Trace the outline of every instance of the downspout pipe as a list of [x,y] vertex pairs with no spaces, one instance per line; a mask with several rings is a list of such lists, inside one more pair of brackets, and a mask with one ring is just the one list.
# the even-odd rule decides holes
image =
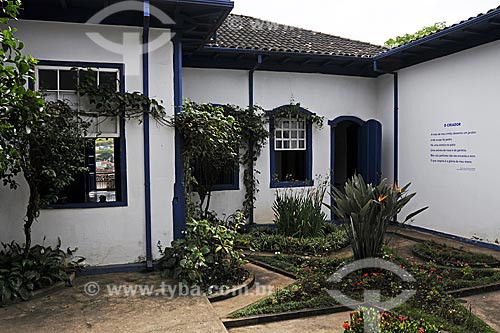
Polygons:
[[[145,112],[143,116],[143,127],[144,149],[144,170],[145,192],[145,218],[146,240],[146,264],[148,269],[153,269],[152,243],[151,220],[151,183],[150,150],[149,114]],[[143,20],[143,36],[142,34],[143,57],[142,61],[143,67],[143,92],[144,96],[149,97],[149,50],[148,45],[149,41],[150,19],[150,7],[149,0],[144,1]]]
[[[174,239],[178,239],[183,238],[183,232],[186,228],[186,206],[184,176],[184,167],[182,153],[182,142],[180,133],[176,128],[175,133],[175,181],[174,188],[173,211],[173,219]],[[182,32],[177,32],[173,40],[174,52],[174,112],[177,114],[182,112],[183,95],[182,88]]]
[[[257,58],[257,62],[253,68],[249,71],[249,106],[252,107],[254,106],[254,72],[259,68],[262,63],[263,59],[262,60],[262,55],[258,55]],[[254,210],[253,208],[249,211],[249,224],[254,224]],[[251,160],[249,173],[254,176],[254,161],[252,161]],[[253,156],[253,142],[250,142],[249,145],[250,152],[250,156]],[[252,208],[253,207],[254,203],[252,199]]]
[[373,66],[374,72],[378,73],[387,74],[393,74],[394,98],[394,103],[393,116],[394,126],[393,130],[394,138],[393,136],[394,144],[394,148],[393,157],[394,161],[393,170],[393,180],[395,184],[399,184],[399,89],[398,72],[388,72],[380,69],[378,66],[377,60],[374,60]]

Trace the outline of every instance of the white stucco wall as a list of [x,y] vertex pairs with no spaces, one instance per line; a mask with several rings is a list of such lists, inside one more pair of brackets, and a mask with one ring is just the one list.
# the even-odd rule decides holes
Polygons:
[[[330,169],[330,129],[327,125],[327,121],[342,116],[353,115],[365,120],[376,118],[377,102],[377,83],[375,79],[315,74],[264,72],[256,71],[254,78],[254,103],[268,110],[290,103],[292,98],[302,106],[318,115],[325,117],[325,127],[320,130],[313,126],[313,175],[329,175]],[[208,102],[225,104],[229,103],[244,107],[248,105],[248,71],[201,69],[184,68],[183,93],[185,97],[198,102]],[[273,218],[272,206],[276,189],[270,189],[270,157],[269,146],[265,146],[256,166],[261,173],[258,177],[260,183],[256,201],[255,218],[256,223],[267,223],[272,222]],[[211,208],[219,212],[230,213],[241,208],[241,203],[244,198],[244,186],[240,181],[240,191],[234,191],[216,192]]]
[[[58,236],[63,240],[63,247],[71,246],[80,248],[78,254],[86,257],[89,264],[96,265],[136,262],[145,258],[145,224],[143,138],[143,127],[134,121],[126,123],[126,142],[128,206],[122,207],[75,209],[49,209],[42,211],[39,221],[33,227],[33,242],[40,242],[47,236],[46,244],[54,244]],[[37,59],[44,60],[79,61],[105,63],[125,63],[125,87],[127,91],[142,91],[140,28],[133,28],[102,26],[89,27],[84,25],[20,21],[15,23],[18,28],[18,37],[26,43],[26,51]],[[174,174],[174,147],[173,132],[170,128],[158,127],[152,121],[151,128],[151,157],[152,235],[153,249],[156,255],[156,242],[160,239],[165,246],[171,241],[173,232],[172,213],[172,206]],[[0,241],[7,242],[14,240],[23,241],[22,224],[27,198],[26,186],[23,182],[18,190],[12,191],[4,187],[0,187]],[[173,82],[172,45],[167,44],[152,53],[150,58],[151,80],[150,86],[152,97],[162,100],[169,114],[173,114]],[[137,43],[127,46],[125,59],[122,55],[110,52],[96,45],[85,35],[86,31],[99,32],[108,39],[118,43],[123,42],[123,32],[134,33],[137,38]],[[162,32],[153,29],[151,39]]]
[[377,103],[376,118],[382,123],[382,179],[386,178],[388,183],[392,183],[394,179],[394,80],[393,75],[388,74],[382,76],[377,79]]
[[[412,189],[418,193],[410,208],[416,209],[427,205],[431,208],[416,219],[415,224],[423,227],[469,238],[475,236],[486,241],[493,242],[500,238],[500,219],[496,214],[497,194],[500,183],[498,175],[498,125],[500,121],[500,114],[498,110],[498,100],[500,69],[500,42],[495,42],[405,69],[399,72],[400,90],[400,172],[401,183],[412,181]],[[469,158],[441,158],[445,160],[470,160],[472,164],[441,162],[432,164],[430,155],[431,133],[465,132],[476,131],[477,134],[433,136],[453,140],[444,142],[457,145],[449,149],[466,149],[467,151],[458,154],[477,155]],[[462,123],[459,127],[445,128],[445,123]],[[444,154],[457,154],[452,151]],[[470,170],[457,170],[465,167]]]

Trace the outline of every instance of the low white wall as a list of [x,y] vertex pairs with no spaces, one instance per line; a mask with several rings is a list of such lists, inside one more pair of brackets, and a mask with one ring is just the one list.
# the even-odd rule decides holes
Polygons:
[[[40,243],[47,236],[46,244],[54,244],[58,236],[63,240],[63,247],[71,246],[80,248],[78,254],[86,257],[89,264],[96,265],[135,262],[145,258],[145,228],[143,140],[143,127],[134,121],[126,123],[127,182],[128,192],[128,206],[124,207],[81,209],[50,209],[42,211],[38,222],[33,227],[33,242]],[[122,55],[109,52],[93,43],[85,34],[88,30],[99,32],[108,39],[121,43],[123,39],[123,32],[135,33],[138,39],[142,30],[138,28],[99,26],[88,27],[84,25],[20,21],[14,24],[19,30],[17,34],[26,44],[26,52],[41,60],[80,61],[106,63],[125,63],[126,78],[125,83],[127,91],[142,91],[142,75],[136,66],[141,64],[141,46],[139,38],[134,47],[128,47],[125,59]],[[173,158],[174,154],[173,131],[168,128],[155,126],[152,122],[151,129],[152,199],[153,250],[158,239],[167,244],[171,241],[173,232],[172,215],[173,181],[174,177]],[[7,242],[12,240],[23,241],[22,225],[27,199],[27,187],[23,182],[18,190],[12,191],[4,187],[0,187],[0,241]],[[162,100],[169,113],[173,114],[173,79],[172,46],[168,44],[151,54],[151,96]],[[159,30],[152,30],[152,37],[159,34]]]
[[[327,120],[332,120],[340,116],[353,115],[365,120],[376,118],[377,102],[377,83],[375,79],[315,74],[281,73],[273,72],[255,72],[254,81],[254,103],[269,111],[279,106],[289,104],[292,98],[307,109],[325,118],[324,128],[320,130],[313,126],[313,176],[320,175],[327,176],[330,172],[330,129],[327,124]],[[224,104],[230,103],[244,107],[248,105],[248,71],[184,68],[184,88],[183,93],[185,97],[198,102],[208,102]],[[273,218],[272,206],[276,189],[270,189],[270,155],[269,146],[265,145],[256,167],[261,173],[258,177],[260,183],[256,201],[255,218],[256,223],[267,223],[272,222]],[[212,208],[219,212],[231,213],[240,208],[243,200],[245,191],[242,182],[240,182],[240,191],[215,192]],[[244,173],[242,169],[240,176]]]
[[[410,210],[429,205],[430,209],[416,219],[415,224],[423,227],[469,238],[476,237],[489,242],[499,241],[500,235],[500,219],[497,215],[496,208],[500,178],[497,174],[500,161],[496,144],[498,140],[498,126],[500,119],[498,100],[500,69],[500,42],[495,42],[405,69],[399,72],[400,90],[400,173],[401,183],[412,181],[412,188],[418,194],[411,204]],[[462,152],[431,152],[431,149],[466,149]],[[449,144],[454,146],[431,147],[431,144]],[[460,123],[460,126],[444,127],[451,123]],[[430,157],[431,154],[448,156]],[[448,155],[463,155],[458,157]],[[430,141],[436,139],[442,141]]]

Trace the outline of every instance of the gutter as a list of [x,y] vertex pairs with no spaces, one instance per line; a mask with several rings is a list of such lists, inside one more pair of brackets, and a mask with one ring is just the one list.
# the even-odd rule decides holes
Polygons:
[[[254,106],[254,72],[259,68],[263,61],[262,55],[258,55],[257,58],[257,62],[253,68],[249,71],[249,106],[252,107]],[[249,224],[254,224],[254,209],[252,208],[249,213]],[[250,168],[249,173],[253,175],[254,175],[254,162],[252,161],[250,165]],[[251,141],[249,144],[249,149],[251,149],[250,155],[253,156],[253,144]],[[252,199],[252,207],[254,203]]]
[[[144,169],[145,191],[145,212],[146,246],[146,262],[148,270],[153,268],[151,224],[151,179],[150,156],[150,142],[149,119],[149,114],[144,113],[143,118],[143,127],[144,129],[143,133],[144,141]],[[147,97],[149,97],[149,51],[148,47],[149,39],[150,17],[150,7],[149,0],[144,0],[143,34],[142,38],[143,50],[143,94]]]

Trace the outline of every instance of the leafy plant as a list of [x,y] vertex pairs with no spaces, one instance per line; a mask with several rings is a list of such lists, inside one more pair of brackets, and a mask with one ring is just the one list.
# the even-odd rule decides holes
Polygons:
[[[380,327],[380,333],[440,333],[441,327],[427,322],[423,320],[416,320],[403,316],[399,316],[391,313],[385,312],[380,313],[374,309],[364,308],[363,310],[350,313],[350,320],[345,322],[342,326],[344,329],[344,333],[359,333],[368,332],[364,329],[368,328],[369,331],[378,332]],[[369,322],[365,324],[365,318],[368,316],[378,318],[378,320],[372,324],[379,325],[378,327],[372,327]]]
[[[196,192],[200,199],[198,206],[203,218],[208,215],[212,188],[219,176],[224,170],[231,169],[238,164],[245,164],[244,179],[246,193],[243,208],[247,218],[254,205],[258,182],[255,176],[258,172],[255,168],[255,163],[269,135],[266,129],[267,119],[261,108],[256,106],[245,109],[232,105],[199,104],[186,100],[183,107],[183,112],[176,115],[169,123],[181,133],[183,140],[183,154],[186,173],[185,177],[186,197],[190,198],[190,192]],[[188,212],[188,216],[193,216],[193,207]]]
[[225,286],[242,282],[246,275],[243,266],[246,262],[242,253],[235,249],[235,240],[237,232],[243,224],[241,213],[223,222],[212,216],[208,219],[192,219],[188,223],[185,238],[172,242],[172,247],[161,251],[162,257],[159,263],[159,267],[166,276],[177,278],[187,285],[197,285],[214,292],[215,286]]
[[[366,184],[361,175],[354,175],[345,185],[344,192],[337,188],[333,187],[333,195],[335,203],[333,207],[324,204],[333,210],[339,220],[343,222],[350,239],[354,254],[356,260],[379,256],[381,252],[386,231],[389,222],[393,220],[417,193],[407,194],[410,183],[401,189],[397,185],[389,186],[385,185],[385,179],[376,188],[371,184]],[[408,215],[403,224],[428,208],[429,207],[425,207],[414,212]]]
[[305,113],[302,108],[300,103],[296,103],[293,98],[292,98],[289,104],[275,109],[272,115],[274,119],[285,118],[291,117],[294,118],[299,118],[297,117],[303,118],[307,121],[309,121],[313,124],[319,129],[322,129],[324,124],[324,117],[317,115],[313,113]]
[[393,39],[387,40],[384,44],[385,47],[392,49],[409,43],[444,29],[447,27],[446,22],[438,22],[433,25],[428,27],[425,27],[418,31],[412,34],[406,34],[403,36],[399,36]]
[[316,187],[304,189],[297,191],[293,189],[277,190],[275,200],[273,206],[273,210],[275,215],[274,222],[279,234],[294,237],[318,237],[324,235],[325,220],[328,216],[322,211],[323,201],[327,187],[327,182],[320,180],[320,184]]
[[[185,100],[182,113],[177,114],[170,124],[180,132],[183,142],[183,154],[185,170],[186,198],[193,191],[197,193],[200,199],[199,208],[202,213],[202,219],[208,216],[211,194],[211,188],[215,184],[220,172],[228,168],[233,168],[239,161],[238,150],[241,138],[241,128],[234,117],[225,114],[222,107],[209,104],[199,104]],[[199,172],[194,174],[194,165]]]
[[117,91],[116,86],[103,84],[97,86],[97,76],[92,69],[88,69],[82,72],[86,75],[80,75],[78,90],[80,96],[88,98],[90,105],[90,109],[86,110],[82,110],[82,115],[86,116],[113,117],[119,117],[126,120],[136,120],[141,124],[144,114],[148,115],[158,123],[163,125],[167,124],[165,108],[157,100],[151,99],[139,92],[123,92]]
[[255,167],[257,159],[261,153],[263,147],[269,137],[269,131],[265,128],[268,123],[268,119],[265,115],[262,108],[258,106],[252,106],[246,109],[241,108],[233,105],[224,105],[223,107],[226,114],[234,117],[239,125],[241,132],[240,150],[242,150],[241,154],[240,163],[245,166],[243,181],[246,189],[245,199],[243,203],[243,211],[248,219],[250,211],[254,209],[254,204],[258,190],[258,180],[254,175],[261,173]]
[[5,185],[9,185],[14,189],[17,185],[14,177],[21,171],[19,147],[11,141],[19,135],[27,135],[36,124],[37,117],[43,113],[43,101],[39,94],[28,88],[28,81],[34,78],[36,60],[30,56],[23,55],[24,43],[15,36],[16,29],[9,26],[9,20],[18,18],[21,1],[10,1],[0,0],[0,23],[5,26],[0,32],[0,160],[0,177]]
[[31,247],[27,253],[23,246],[14,242],[7,244],[2,243],[3,250],[0,250],[0,304],[6,304],[16,299],[27,300],[31,295],[33,291],[50,286],[60,281],[68,281],[68,274],[71,270],[78,269],[85,259],[82,257],[73,257],[73,253],[77,250],[68,248],[65,253],[61,248],[60,239],[55,247],[38,245]]
[[238,245],[242,247],[249,248],[257,251],[276,252],[285,254],[316,255],[328,254],[345,247],[350,244],[344,228],[332,226],[326,224],[324,236],[315,237],[297,237],[285,236],[279,233],[275,229],[255,228],[251,229],[248,233],[243,233],[238,235]]

